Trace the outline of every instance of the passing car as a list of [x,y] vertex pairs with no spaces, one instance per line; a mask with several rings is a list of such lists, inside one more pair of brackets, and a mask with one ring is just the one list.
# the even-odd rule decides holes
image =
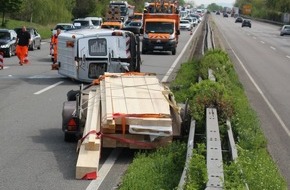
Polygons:
[[197,19],[193,17],[189,17],[184,19],[185,20],[189,20],[193,28],[194,27],[198,24],[198,23]]
[[0,51],[3,52],[5,57],[10,57],[16,54],[16,39],[17,35],[15,31],[14,30],[4,29],[0,29]]
[[52,34],[53,35],[57,33],[55,32],[59,29],[62,31],[60,32],[64,32],[66,31],[75,29],[74,25],[71,23],[58,23],[52,30],[51,28]]
[[243,18],[242,17],[238,17],[235,19],[235,23],[242,23],[243,22]]
[[247,19],[244,19],[242,22],[242,27],[247,27],[251,28],[251,21]]
[[281,29],[280,34],[281,35],[279,36],[290,35],[290,25],[284,25]]
[[224,12],[223,17],[228,17],[228,15],[229,14],[225,13]]
[[141,20],[134,20],[132,21],[123,27],[123,30],[127,30],[131,31],[136,34],[140,34],[141,29],[143,25]]
[[[29,33],[30,33],[31,37],[31,42],[28,48],[28,49],[32,51],[36,49],[41,49],[41,43],[42,39],[40,34],[38,33],[37,29],[30,27],[28,27],[26,28]],[[21,33],[22,28],[15,28],[14,31],[18,34],[20,31]]]
[[193,26],[192,28],[192,25],[189,20],[180,20],[180,29],[183,30],[181,29],[185,30],[183,29],[188,30],[192,30]]

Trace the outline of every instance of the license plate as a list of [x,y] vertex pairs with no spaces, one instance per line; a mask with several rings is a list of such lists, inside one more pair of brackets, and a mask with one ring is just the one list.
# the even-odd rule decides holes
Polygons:
[[163,49],[163,46],[154,46],[154,49]]

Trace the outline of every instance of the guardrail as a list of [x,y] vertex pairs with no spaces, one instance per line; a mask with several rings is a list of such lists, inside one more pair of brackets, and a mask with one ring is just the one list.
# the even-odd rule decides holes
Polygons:
[[[206,131],[207,161],[207,165],[208,181],[206,185],[206,190],[224,189],[224,175],[222,153],[222,149],[220,136],[218,122],[218,117],[216,108],[206,108]],[[194,145],[195,125],[195,121],[192,121],[191,123],[189,135],[188,139],[186,160],[184,169],[179,183],[178,190],[182,190],[185,183],[186,177],[186,173],[190,160],[192,157]],[[231,124],[227,119],[226,124],[228,128],[227,130],[229,146],[229,152],[233,161],[236,162],[238,157],[237,148],[235,143],[233,134]],[[203,46],[203,53],[210,49],[214,49],[214,40],[210,25],[207,21],[206,26],[206,35],[204,35]],[[212,81],[217,81],[212,70],[208,68],[208,79]],[[249,190],[248,184],[245,181],[245,189]],[[203,79],[199,78],[199,82]],[[240,172],[243,173],[243,172],[240,168]]]

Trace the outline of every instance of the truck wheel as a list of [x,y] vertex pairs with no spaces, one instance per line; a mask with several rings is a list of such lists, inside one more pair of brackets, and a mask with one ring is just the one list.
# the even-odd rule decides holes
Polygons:
[[172,55],[176,55],[176,49],[175,47],[172,51]]
[[147,53],[145,49],[142,48],[142,54],[146,54]]

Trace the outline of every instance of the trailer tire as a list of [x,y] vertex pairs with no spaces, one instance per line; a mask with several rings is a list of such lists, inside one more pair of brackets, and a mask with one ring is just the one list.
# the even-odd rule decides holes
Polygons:
[[70,90],[67,94],[67,101],[76,101],[76,95],[81,91],[79,90]]
[[185,103],[180,105],[181,109],[181,113],[180,114],[182,121],[181,128],[181,132],[182,136],[187,135],[189,134],[191,121],[191,116],[189,106],[189,100],[187,99]]
[[76,142],[77,140],[76,136],[74,134],[66,133],[65,131],[64,136],[64,141],[67,142]]

